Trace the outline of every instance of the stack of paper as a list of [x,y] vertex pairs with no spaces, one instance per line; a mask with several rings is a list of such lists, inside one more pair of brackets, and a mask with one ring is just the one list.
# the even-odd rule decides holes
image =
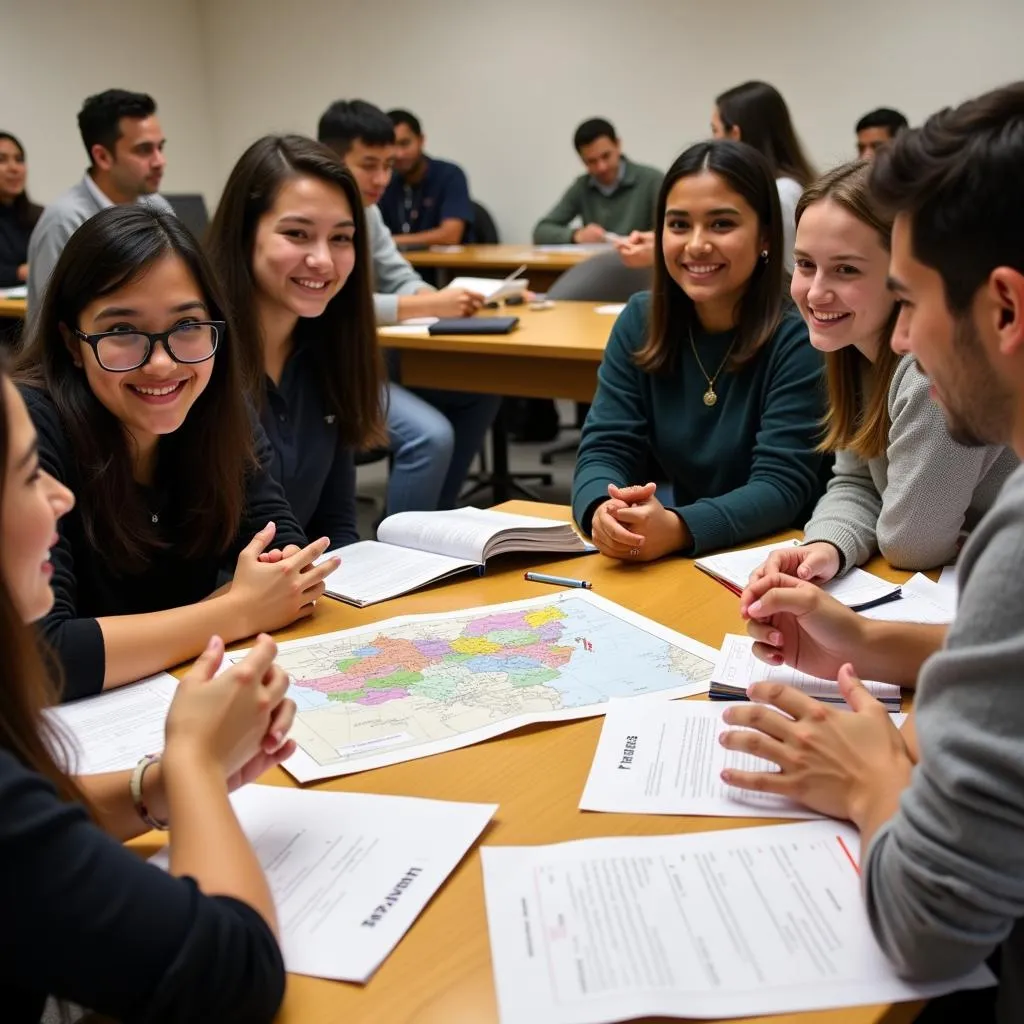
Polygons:
[[883,604],[864,610],[861,614],[868,618],[880,620],[934,624],[946,624],[952,622],[956,615],[957,599],[955,576],[952,585],[934,582],[918,572],[902,586],[900,600]]
[[[612,702],[607,713],[591,770],[579,805],[582,810],[629,813],[745,817],[816,818],[821,816],[782,796],[739,789],[725,784],[720,778],[724,768],[756,772],[777,771],[777,767],[767,760],[721,746],[719,739],[723,732],[737,728],[722,721],[726,708],[743,705],[689,700],[661,701]],[[901,726],[905,715],[891,715],[894,726]]]
[[[285,965],[291,973],[365,983],[402,937],[495,814],[498,806],[365,794],[320,792],[251,784],[231,796],[232,804],[267,876],[279,917]],[[166,850],[152,859],[166,870],[170,859]]]
[[[844,704],[837,682],[809,675],[787,665],[771,666],[757,659],[753,653],[753,641],[750,637],[728,634],[725,638],[713,672],[709,695],[714,699],[745,700],[747,689],[755,682],[764,681],[781,683],[795,687],[822,701]],[[894,711],[899,711],[902,696],[900,687],[894,684],[864,680],[864,685],[873,696]]]
[[[751,574],[762,565],[773,551],[784,548],[799,546],[799,542],[795,540],[726,552],[703,557],[695,561],[695,566],[739,594],[747,585]],[[867,608],[899,597],[900,587],[858,568],[853,568],[843,577],[824,584],[822,589],[842,603],[855,610]]]
[[550,846],[483,848],[482,855],[490,940],[501,1024],[595,1024],[660,1015],[707,1019],[786,1013],[932,997],[952,990],[990,986],[995,979],[985,966],[952,981],[915,985],[900,980],[875,941],[864,906],[858,869],[859,838],[855,828],[831,820],[684,835],[590,839]]
[[463,290],[476,293],[483,296],[486,302],[497,302],[511,296],[521,295],[528,290],[528,280],[521,277],[500,279],[492,278],[464,277],[460,276],[453,279],[446,287],[448,289]]

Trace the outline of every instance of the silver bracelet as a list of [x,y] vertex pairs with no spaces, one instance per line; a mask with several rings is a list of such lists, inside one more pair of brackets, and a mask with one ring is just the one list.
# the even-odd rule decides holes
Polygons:
[[147,769],[153,765],[160,763],[161,755],[147,755],[138,762],[133,771],[129,783],[130,793],[134,808],[141,820],[151,829],[165,831],[169,829],[169,822],[159,820],[150,814],[143,797],[143,781]]

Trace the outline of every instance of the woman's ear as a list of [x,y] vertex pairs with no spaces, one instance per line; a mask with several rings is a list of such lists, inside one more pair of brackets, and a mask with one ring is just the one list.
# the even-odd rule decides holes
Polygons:
[[62,338],[74,365],[78,368],[82,368],[81,345],[80,341],[66,325],[62,321],[59,325]]

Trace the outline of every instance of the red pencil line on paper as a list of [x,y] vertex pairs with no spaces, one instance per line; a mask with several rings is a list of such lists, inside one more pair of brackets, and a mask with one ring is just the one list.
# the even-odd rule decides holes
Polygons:
[[848,847],[841,836],[837,835],[836,838],[843,851],[853,867],[856,873],[860,876],[860,868]]

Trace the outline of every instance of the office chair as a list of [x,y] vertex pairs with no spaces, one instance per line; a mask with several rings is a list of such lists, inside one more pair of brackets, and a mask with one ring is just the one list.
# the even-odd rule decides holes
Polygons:
[[169,202],[177,217],[197,239],[201,239],[207,226],[209,218],[204,198],[201,194],[164,194],[163,197]]
[[474,199],[471,204],[473,211],[473,221],[471,229],[473,243],[484,244],[498,244],[500,240],[499,234],[493,218],[487,209]]

